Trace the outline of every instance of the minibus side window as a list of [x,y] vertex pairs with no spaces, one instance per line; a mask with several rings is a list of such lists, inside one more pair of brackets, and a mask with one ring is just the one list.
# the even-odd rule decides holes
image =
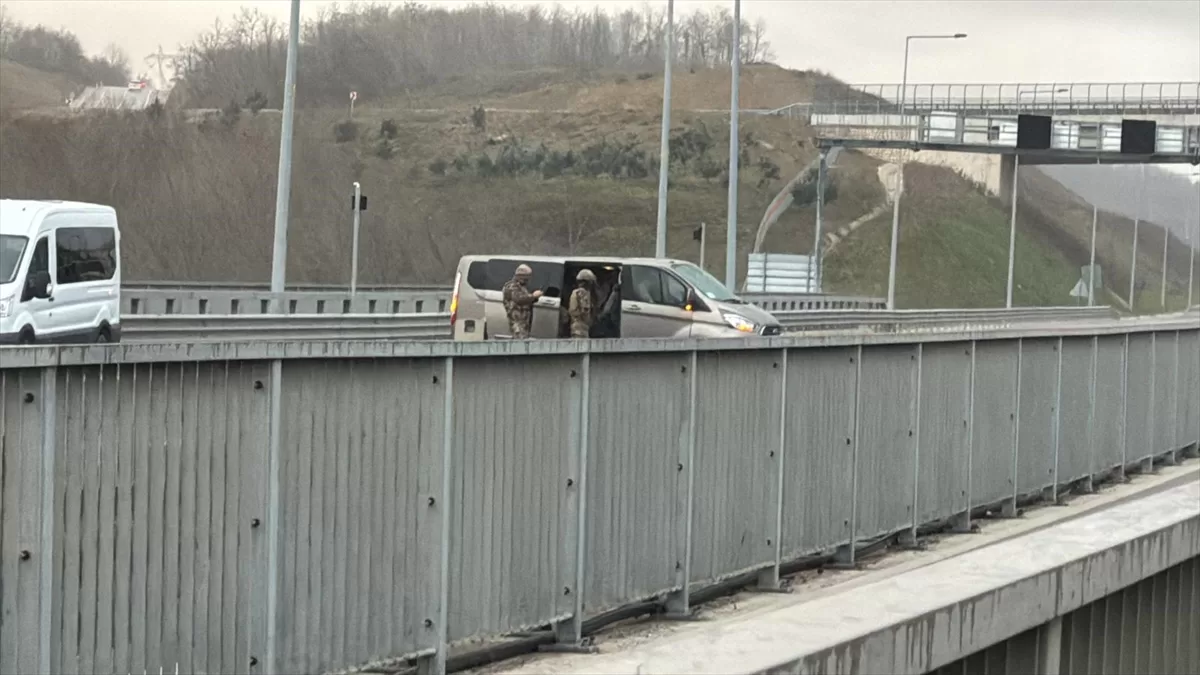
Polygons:
[[116,271],[115,230],[110,228],[88,227],[60,228],[56,230],[57,266],[57,283],[61,285],[93,281],[102,281],[112,279]]

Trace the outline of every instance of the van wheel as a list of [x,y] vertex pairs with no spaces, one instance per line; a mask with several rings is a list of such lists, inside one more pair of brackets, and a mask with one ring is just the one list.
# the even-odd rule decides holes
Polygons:
[[98,330],[95,342],[99,344],[111,343],[111,330],[106,324]]
[[27,327],[20,332],[18,339],[18,345],[31,345],[35,344],[35,336],[32,330]]

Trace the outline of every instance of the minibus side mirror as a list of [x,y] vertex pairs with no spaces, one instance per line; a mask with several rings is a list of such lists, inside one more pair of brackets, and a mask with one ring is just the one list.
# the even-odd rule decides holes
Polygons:
[[51,297],[51,284],[49,272],[43,271],[30,273],[26,281],[26,286],[23,295],[23,300],[38,299],[47,299]]

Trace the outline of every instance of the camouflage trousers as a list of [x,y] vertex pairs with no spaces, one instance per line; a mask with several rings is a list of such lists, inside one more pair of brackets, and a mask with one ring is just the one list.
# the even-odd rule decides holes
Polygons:
[[524,340],[530,338],[528,326],[521,323],[514,322],[510,322],[510,334],[512,339],[517,340]]
[[590,326],[584,322],[574,321],[570,323],[571,338],[586,338],[590,337]]

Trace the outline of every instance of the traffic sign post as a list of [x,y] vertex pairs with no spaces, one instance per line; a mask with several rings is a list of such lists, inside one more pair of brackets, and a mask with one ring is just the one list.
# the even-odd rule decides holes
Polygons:
[[354,191],[352,199],[353,220],[352,233],[352,253],[350,291],[352,298],[356,293],[358,265],[359,236],[361,220],[361,213],[367,209],[367,197],[361,194],[361,187],[359,181],[353,184]]
[[351,91],[349,95],[350,103],[349,112],[349,116],[352,121],[353,118],[354,108],[355,102],[357,98],[357,91]]

